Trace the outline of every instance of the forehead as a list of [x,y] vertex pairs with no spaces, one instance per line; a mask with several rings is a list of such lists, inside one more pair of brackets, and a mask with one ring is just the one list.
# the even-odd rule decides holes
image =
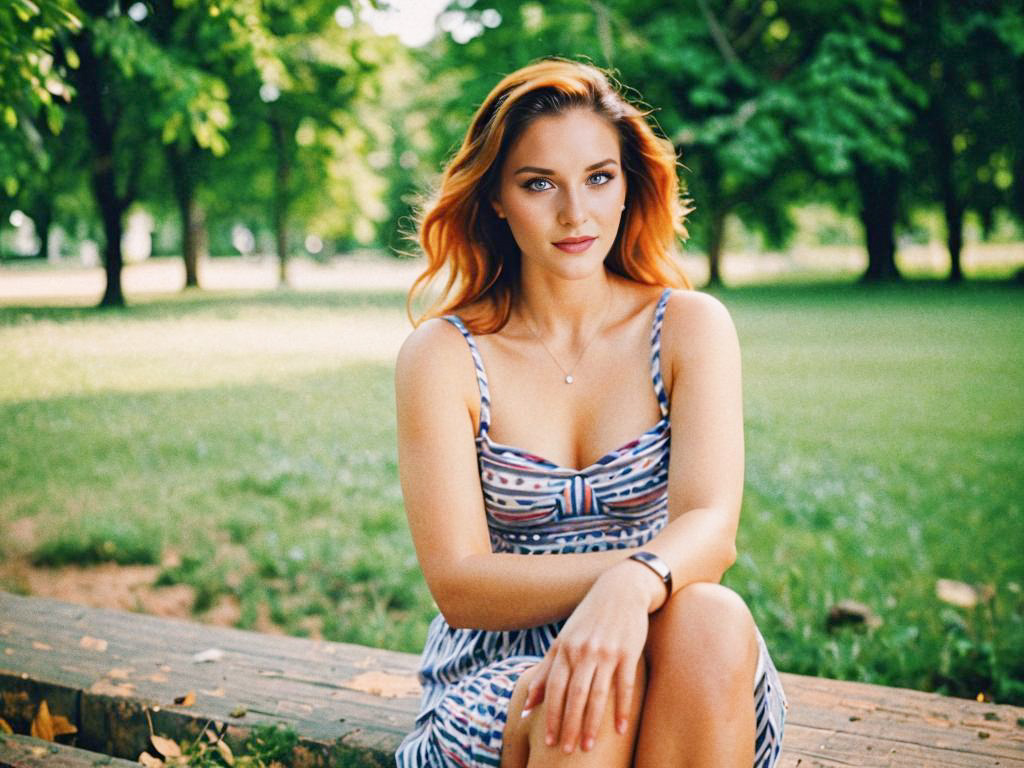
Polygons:
[[539,117],[531,121],[511,147],[506,158],[503,170],[514,173],[516,169],[524,165],[538,166],[555,170],[571,171],[586,167],[607,158],[620,161],[619,136],[614,126],[605,118],[588,109],[574,109],[564,113]]

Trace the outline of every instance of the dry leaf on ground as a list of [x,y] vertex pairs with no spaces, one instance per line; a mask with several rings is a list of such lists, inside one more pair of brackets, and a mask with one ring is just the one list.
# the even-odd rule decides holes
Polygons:
[[164,768],[164,761],[146,752],[144,752],[139,755],[138,762],[147,768]]
[[971,608],[992,598],[995,591],[990,585],[977,586],[952,579],[938,579],[935,584],[937,597],[945,603],[964,608]]
[[226,763],[230,766],[234,766],[234,756],[229,746],[222,740],[218,740],[216,743],[216,748]]
[[181,755],[181,749],[177,742],[171,739],[152,734],[150,738],[154,748],[165,758],[172,757],[176,757]]
[[57,736],[67,734],[77,733],[77,728],[64,715],[51,715],[48,705],[45,699],[40,702],[37,713],[32,722],[30,729],[30,736],[48,741],[55,741]]
[[191,690],[183,696],[177,697],[173,700],[175,704],[185,707],[189,707],[195,704],[196,698],[196,691]]
[[343,687],[372,694],[386,698],[414,697],[421,695],[421,689],[416,677],[411,675],[395,675],[377,671],[367,671],[351,679],[340,683]]
[[108,644],[107,640],[84,635],[80,640],[79,645],[83,648],[100,652],[106,652]]

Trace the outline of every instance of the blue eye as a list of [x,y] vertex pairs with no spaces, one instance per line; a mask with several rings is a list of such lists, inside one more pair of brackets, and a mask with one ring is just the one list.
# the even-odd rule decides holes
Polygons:
[[547,179],[541,178],[533,178],[524,183],[523,187],[532,191],[544,191],[548,187],[537,187],[536,184],[541,183],[550,185],[550,183]]
[[607,183],[614,178],[614,174],[605,171],[601,171],[592,175],[589,179],[594,179],[598,177],[604,177],[604,180],[597,183],[597,185],[602,185]]

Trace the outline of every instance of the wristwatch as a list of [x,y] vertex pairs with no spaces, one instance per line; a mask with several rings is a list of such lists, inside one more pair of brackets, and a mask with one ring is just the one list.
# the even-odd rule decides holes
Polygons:
[[666,600],[671,597],[673,588],[671,571],[666,563],[658,556],[646,551],[640,551],[631,555],[629,559],[635,560],[642,563],[648,567],[658,575],[666,586]]

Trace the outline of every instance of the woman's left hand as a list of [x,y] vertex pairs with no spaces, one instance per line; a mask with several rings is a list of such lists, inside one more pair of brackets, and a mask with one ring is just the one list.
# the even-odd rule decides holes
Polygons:
[[561,741],[564,752],[571,752],[579,743],[584,750],[592,749],[613,685],[617,733],[625,733],[633,700],[637,667],[647,639],[649,611],[657,607],[664,598],[664,586],[655,574],[642,564],[627,560],[602,574],[567,620],[532,676],[523,709],[524,715],[543,700],[547,700],[546,742],[550,747]]

